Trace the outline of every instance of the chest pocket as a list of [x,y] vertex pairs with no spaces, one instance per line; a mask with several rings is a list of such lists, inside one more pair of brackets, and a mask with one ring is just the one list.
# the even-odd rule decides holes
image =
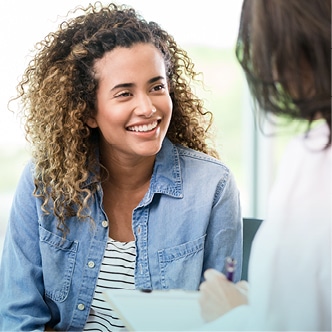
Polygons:
[[45,291],[46,296],[55,301],[62,302],[67,298],[69,291],[73,273],[78,245],[78,241],[70,241],[52,233],[40,226],[39,228],[40,236],[40,247],[42,259],[43,272]]
[[160,271],[161,283],[163,289],[175,289],[179,288],[189,290],[197,290],[201,281],[204,255],[204,247],[205,235],[199,238],[174,247],[158,250],[158,255]]

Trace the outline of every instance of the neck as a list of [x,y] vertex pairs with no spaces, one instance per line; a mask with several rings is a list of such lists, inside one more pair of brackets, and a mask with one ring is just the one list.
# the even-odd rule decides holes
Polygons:
[[102,163],[106,168],[108,172],[108,177],[106,182],[119,189],[129,191],[136,190],[144,186],[149,183],[152,175],[155,158],[155,156],[145,157],[137,158],[129,160],[122,160],[111,158],[103,158]]

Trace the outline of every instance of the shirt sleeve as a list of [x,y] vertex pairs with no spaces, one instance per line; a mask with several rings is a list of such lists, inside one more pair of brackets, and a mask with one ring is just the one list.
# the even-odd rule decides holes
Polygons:
[[5,239],[1,262],[0,277],[0,330],[4,331],[21,330],[39,330],[43,331],[45,325],[50,319],[50,314],[46,304],[43,298],[44,292],[41,260],[39,248],[38,215],[36,205],[36,199],[33,195],[34,186],[32,173],[34,168],[30,162],[25,168],[21,177],[14,197]]
[[229,170],[220,181],[216,191],[207,232],[204,264],[203,271],[209,268],[213,268],[226,274],[225,263],[226,257],[230,256],[237,261],[234,276],[234,281],[239,281],[241,277],[242,267],[242,255],[243,239],[242,218],[239,193],[235,180],[231,172]]

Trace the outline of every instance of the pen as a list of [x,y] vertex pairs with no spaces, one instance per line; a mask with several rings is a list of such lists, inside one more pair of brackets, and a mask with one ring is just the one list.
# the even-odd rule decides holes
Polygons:
[[230,257],[226,257],[226,276],[228,280],[232,282],[233,280],[235,269],[236,264],[236,260]]

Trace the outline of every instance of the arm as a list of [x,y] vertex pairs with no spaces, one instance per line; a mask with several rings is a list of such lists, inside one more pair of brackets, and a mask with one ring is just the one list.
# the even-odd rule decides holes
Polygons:
[[38,216],[36,204],[36,200],[33,196],[34,185],[32,174],[32,165],[28,164],[25,169],[20,180],[13,202],[5,240],[0,272],[0,330],[44,330],[44,326],[50,319],[50,314],[47,306],[43,298],[44,294],[43,278],[39,245]]
[[[229,171],[224,173],[217,187],[212,207],[205,245],[205,254],[203,271],[212,268],[222,272],[226,275],[226,257],[231,257],[237,261],[236,268],[234,274],[234,281],[239,281],[241,277],[242,267],[242,247],[243,243],[242,236],[242,219],[239,192],[232,174]],[[203,275],[201,281],[204,280]]]

